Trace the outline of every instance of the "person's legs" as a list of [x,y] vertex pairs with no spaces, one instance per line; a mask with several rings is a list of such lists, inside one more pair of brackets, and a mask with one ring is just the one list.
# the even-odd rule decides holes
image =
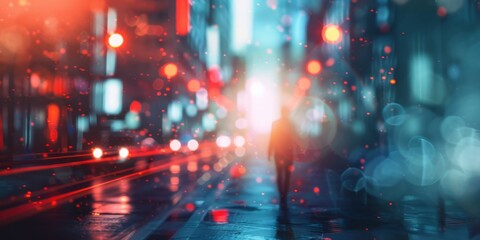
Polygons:
[[280,199],[282,199],[284,194],[283,189],[283,161],[279,159],[276,159],[275,163],[276,169],[276,175],[277,189],[280,196]]
[[288,197],[289,187],[290,183],[290,179],[291,173],[293,170],[293,163],[291,162],[286,162],[283,171],[284,178],[283,181],[282,191],[284,194],[285,201]]
[[284,188],[285,178],[285,161],[282,159],[277,159],[279,158],[275,159],[275,165],[277,169],[277,185],[278,193],[280,196],[280,202],[283,202],[285,197],[285,191],[284,193],[285,186]]

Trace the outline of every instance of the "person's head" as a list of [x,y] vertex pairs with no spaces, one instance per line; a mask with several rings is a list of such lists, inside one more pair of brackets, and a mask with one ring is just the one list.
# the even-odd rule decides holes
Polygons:
[[289,118],[290,112],[288,108],[289,107],[283,106],[282,105],[281,112],[281,117],[284,118]]

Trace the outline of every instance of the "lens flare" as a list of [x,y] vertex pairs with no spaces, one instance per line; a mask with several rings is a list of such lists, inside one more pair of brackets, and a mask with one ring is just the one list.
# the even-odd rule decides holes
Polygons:
[[95,148],[93,151],[93,157],[97,159],[101,158],[103,155],[103,150],[99,148]]
[[126,159],[129,155],[129,150],[127,148],[123,147],[121,149],[120,147],[119,154],[119,158],[122,159]]

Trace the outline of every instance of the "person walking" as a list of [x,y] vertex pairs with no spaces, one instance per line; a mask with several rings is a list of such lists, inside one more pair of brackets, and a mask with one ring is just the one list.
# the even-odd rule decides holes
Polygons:
[[275,162],[277,186],[280,197],[280,204],[282,207],[286,207],[290,181],[290,176],[293,169],[293,152],[299,149],[297,142],[298,138],[293,125],[289,118],[289,111],[287,107],[282,107],[280,119],[273,122],[270,137],[268,149],[268,160],[270,161],[273,156]]

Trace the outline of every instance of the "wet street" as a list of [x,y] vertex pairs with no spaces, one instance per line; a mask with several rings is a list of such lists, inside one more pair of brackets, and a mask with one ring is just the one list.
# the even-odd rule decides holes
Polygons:
[[[28,176],[38,176],[38,179],[21,179],[21,173],[7,175],[8,180],[2,182],[3,188],[18,193],[2,199],[0,239],[30,239],[34,238],[49,239],[468,239],[477,231],[474,220],[470,219],[462,210],[446,201],[443,216],[439,211],[438,206],[429,204],[428,194],[407,195],[395,202],[384,201],[370,197],[364,192],[353,193],[342,186],[339,168],[330,168],[319,162],[297,162],[292,176],[287,208],[281,208],[276,190],[273,164],[264,158],[250,154],[240,158],[225,150],[205,146],[196,153],[186,152],[170,156],[154,155],[146,157],[133,157],[123,162],[100,163],[30,172]],[[42,177],[56,172],[57,185],[41,188]],[[102,164],[107,164],[114,172],[102,171]],[[343,161],[337,158],[332,154],[330,160]],[[19,166],[8,171],[20,170]],[[24,226],[30,226],[27,232]],[[9,172],[4,170],[3,176]]]
[[144,239],[226,239],[413,240],[480,240],[480,0],[0,0],[0,240],[33,239],[139,240]]

